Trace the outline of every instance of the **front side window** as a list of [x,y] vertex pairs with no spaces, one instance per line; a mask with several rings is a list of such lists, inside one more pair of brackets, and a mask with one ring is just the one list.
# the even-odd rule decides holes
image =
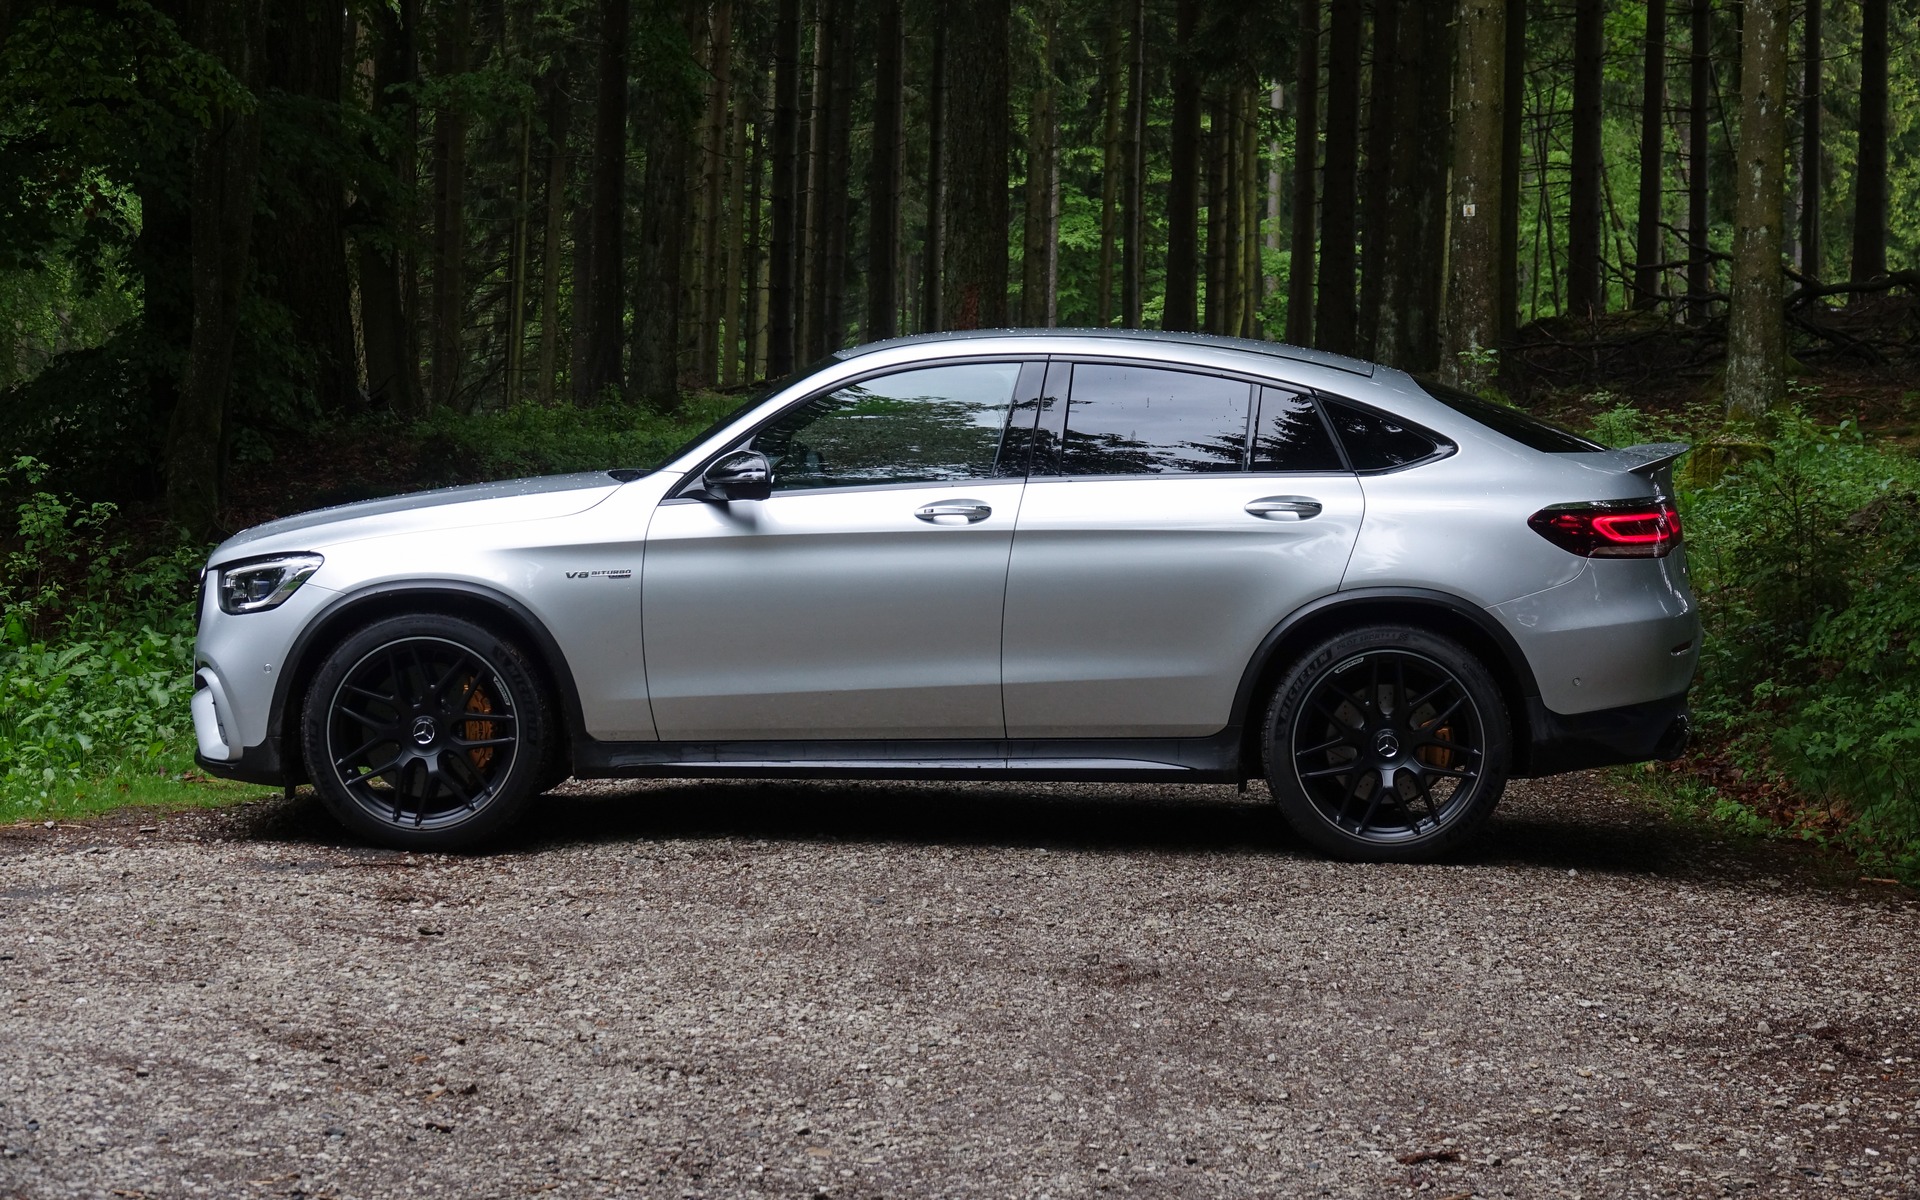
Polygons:
[[1187,474],[1243,471],[1251,387],[1245,382],[1158,368],[1081,363],[1074,365],[1058,469],[1065,475]]
[[1020,365],[970,363],[910,370],[863,381],[810,399],[787,412],[757,434],[745,447],[766,454],[772,466],[775,491],[969,480],[994,476]]

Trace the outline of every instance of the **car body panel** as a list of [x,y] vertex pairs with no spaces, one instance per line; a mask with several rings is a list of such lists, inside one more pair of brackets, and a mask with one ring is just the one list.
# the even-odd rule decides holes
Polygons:
[[[1008,735],[1015,737],[1199,737],[1227,726],[1241,671],[1267,633],[1292,609],[1337,588],[1361,524],[1363,495],[1352,475],[1222,473],[1172,476],[1036,478],[1030,481],[1014,541],[1007,588],[1004,670]],[[1248,503],[1278,497],[1312,499],[1323,509],[1309,520],[1278,520],[1249,514]]]

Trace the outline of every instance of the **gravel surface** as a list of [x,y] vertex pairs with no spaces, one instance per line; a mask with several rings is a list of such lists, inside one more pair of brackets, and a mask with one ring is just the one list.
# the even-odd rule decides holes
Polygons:
[[550,799],[537,837],[492,857],[407,856],[350,845],[306,798],[215,812],[0,829],[0,1197],[553,1196],[1501,1196],[1920,1195],[1919,900],[1801,847],[1738,842],[1646,812],[1591,775],[1515,785],[1480,850],[1448,866],[1360,867],[1315,858],[1285,831],[1258,791],[1081,785],[577,784]]

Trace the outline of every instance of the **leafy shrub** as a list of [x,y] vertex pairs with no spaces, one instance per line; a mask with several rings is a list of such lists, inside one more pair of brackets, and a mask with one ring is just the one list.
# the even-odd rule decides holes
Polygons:
[[446,482],[656,465],[695,433],[740,406],[741,397],[713,393],[688,394],[679,413],[665,414],[639,404],[611,403],[585,409],[569,407],[544,408],[531,404],[500,411],[463,415],[440,408],[415,431],[436,454]]

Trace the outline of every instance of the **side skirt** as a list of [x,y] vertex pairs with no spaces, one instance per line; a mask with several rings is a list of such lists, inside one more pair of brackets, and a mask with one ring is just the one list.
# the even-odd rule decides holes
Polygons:
[[1211,737],[1190,739],[906,740],[722,742],[612,742],[577,738],[573,748],[573,773],[579,777],[738,778],[835,778],[854,779],[1236,783],[1243,778],[1240,760],[1241,730],[1233,726]]

